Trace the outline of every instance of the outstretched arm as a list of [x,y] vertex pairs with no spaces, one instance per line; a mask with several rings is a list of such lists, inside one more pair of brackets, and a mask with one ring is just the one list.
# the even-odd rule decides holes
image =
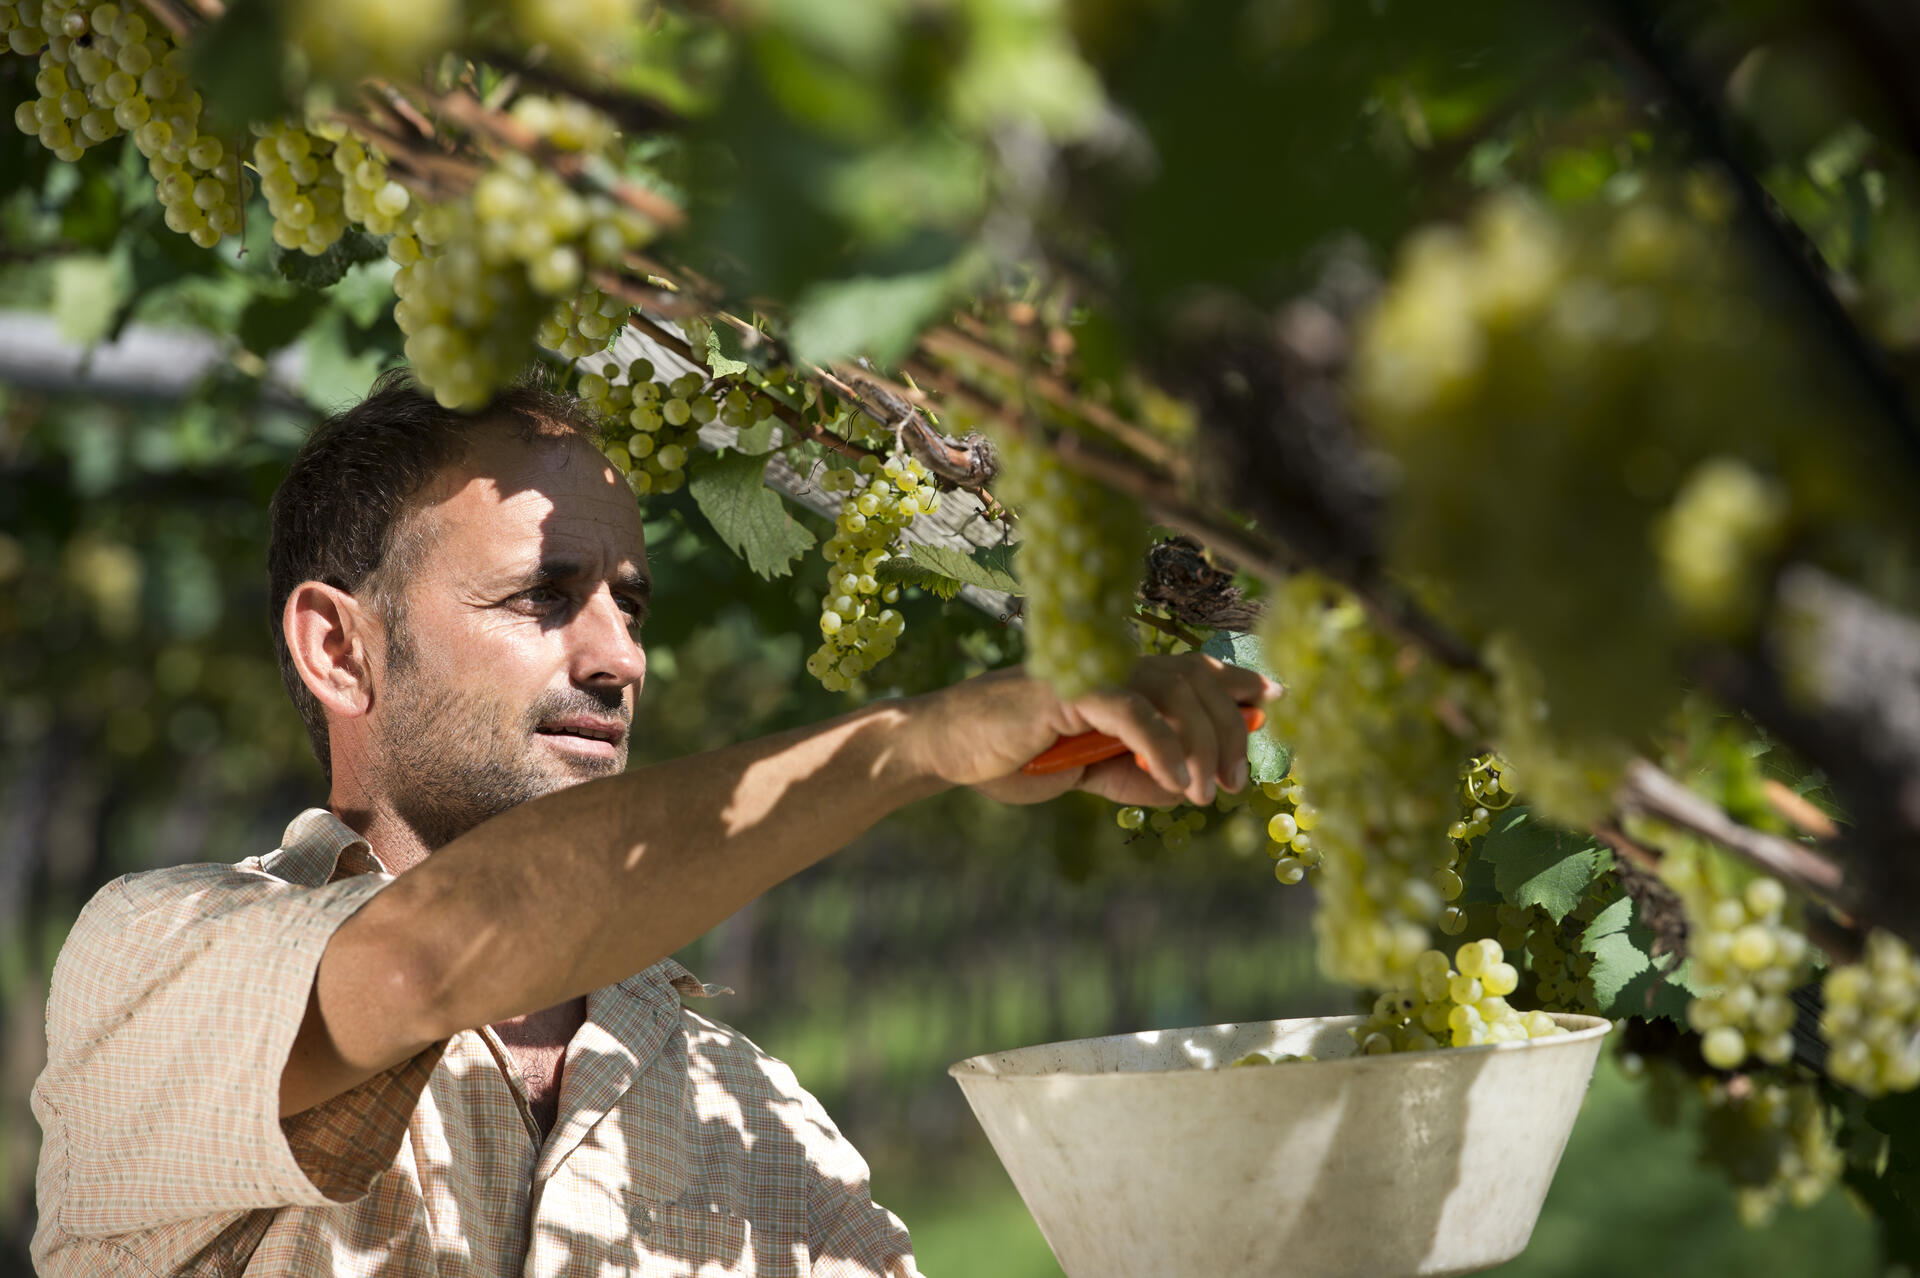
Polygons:
[[[1218,786],[1245,785],[1245,729],[1237,708],[1278,692],[1259,675],[1190,654],[1143,661],[1132,686],[1063,702],[1045,685],[1012,671],[986,675],[923,697],[881,703],[818,725],[572,787],[517,806],[456,839],[396,879],[337,930],[320,961],[308,1012],[281,1078],[281,1113],[293,1114],[331,1098],[454,1033],[562,1002],[641,970],[704,933],[758,894],[832,853],[896,808],[954,785],[970,785],[1007,802],[1038,802],[1077,786],[1127,803],[1206,802]],[[1127,757],[1048,777],[1025,777],[1018,769],[1059,736],[1097,730],[1119,738],[1146,767]]]

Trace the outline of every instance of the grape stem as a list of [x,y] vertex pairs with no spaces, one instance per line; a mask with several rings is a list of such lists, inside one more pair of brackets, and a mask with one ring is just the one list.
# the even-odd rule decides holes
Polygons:
[[1151,464],[1183,480],[1190,468],[1186,459],[1166,443],[1106,407],[1081,398],[1057,376],[1024,367],[990,342],[977,319],[959,314],[950,326],[933,329],[921,336],[920,345],[930,358],[968,361],[1015,384],[1038,392],[1042,398],[1078,419],[1087,422]]
[[1644,758],[1629,762],[1615,800],[1622,810],[1651,816],[1717,844],[1769,874],[1843,913],[1854,914],[1861,904],[1837,863],[1799,843],[1747,827]]
[[587,162],[581,155],[558,150],[510,113],[490,109],[466,91],[437,94],[417,86],[413,89],[435,112],[460,124],[468,131],[533,157],[571,184],[592,183],[663,231],[677,230],[685,224],[685,213],[679,206],[661,194],[635,183],[590,174]]
[[551,93],[561,93],[584,102],[612,118],[628,133],[644,133],[679,127],[684,121],[666,105],[656,100],[628,93],[611,93],[579,82],[548,65],[530,61],[505,46],[491,45],[474,51],[474,60],[485,63],[524,82]]

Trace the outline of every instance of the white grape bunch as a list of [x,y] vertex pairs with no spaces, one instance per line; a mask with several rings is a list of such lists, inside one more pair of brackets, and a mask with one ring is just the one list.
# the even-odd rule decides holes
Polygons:
[[829,691],[842,691],[892,652],[906,622],[892,604],[899,600],[899,587],[881,582],[875,575],[915,519],[938,508],[941,500],[928,472],[915,458],[886,460],[870,455],[861,458],[858,467],[834,467],[820,478],[822,490],[843,494],[834,534],[822,548],[828,563],[828,590],[823,597],[819,622],[822,644],[806,661],[806,669]]
[[1688,912],[1689,948],[1696,980],[1714,991],[1690,1000],[1687,1013],[1690,1026],[1702,1035],[1701,1056],[1717,1070],[1736,1070],[1751,1056],[1773,1065],[1787,1064],[1794,1054],[1792,989],[1812,978],[1810,947],[1788,912],[1787,891],[1774,878],[1756,877],[1737,890],[1723,889],[1705,874],[1680,874],[1674,884]]
[[1734,1186],[1737,1210],[1744,1224],[1755,1228],[1767,1224],[1783,1201],[1805,1208],[1823,1196],[1845,1171],[1845,1157],[1836,1145],[1827,1106],[1814,1083],[1747,1076],[1702,1081],[1701,1157],[1704,1162],[1720,1167]]
[[[638,496],[673,493],[685,483],[688,461],[699,451],[699,427],[717,419],[736,428],[764,420],[774,412],[773,400],[751,389],[743,379],[717,379],[710,383],[702,374],[690,371],[664,381],[651,361],[640,357],[623,369],[612,359],[580,377],[576,389],[603,423],[604,449]],[[580,318],[590,332],[610,334],[626,311],[625,303],[591,290],[580,299]],[[561,320],[550,317],[540,336],[541,342],[565,353],[574,348]],[[596,295],[598,323],[586,323]],[[581,342],[604,344],[604,337],[581,338]]]
[[1148,540],[1144,519],[1135,503],[1064,467],[1049,451],[1014,435],[1000,438],[1000,468],[995,494],[1021,513],[1021,542],[1015,568],[1026,590],[1025,629],[1028,669],[1068,697],[1124,682],[1138,653],[1133,634],[1137,590]]
[[1497,754],[1484,754],[1471,759],[1462,773],[1459,789],[1459,817],[1448,826],[1447,835],[1452,851],[1446,863],[1434,869],[1430,880],[1444,903],[1437,923],[1441,932],[1458,936],[1467,926],[1467,915],[1458,902],[1464,890],[1463,869],[1475,843],[1491,829],[1493,813],[1510,806],[1514,800],[1515,784],[1512,767]]
[[1920,962],[1902,939],[1877,929],[1869,933],[1862,962],[1832,967],[1823,981],[1824,1006],[1819,1030],[1830,1047],[1825,1069],[1833,1079],[1869,1098],[1920,1087]]
[[1468,706],[1475,693],[1466,679],[1410,652],[1373,626],[1355,599],[1323,580],[1301,573],[1280,584],[1270,598],[1261,634],[1268,662],[1287,676],[1291,695],[1273,706],[1274,731],[1295,748],[1294,776],[1313,794],[1321,812],[1310,843],[1322,858],[1315,874],[1319,897],[1314,923],[1322,969],[1337,980],[1378,989],[1405,985],[1448,905],[1434,881],[1457,857],[1446,834],[1460,784],[1462,748],[1430,709],[1445,699]]
[[[1767,572],[1790,527],[1803,530],[1829,515],[1855,526],[1861,507],[1882,506],[1898,528],[1904,506],[1862,448],[1805,427],[1836,412],[1791,318],[1753,303],[1753,281],[1737,237],[1727,234],[1725,190],[1708,174],[1650,186],[1632,202],[1559,209],[1511,192],[1488,197],[1464,226],[1432,227],[1407,238],[1394,279],[1359,335],[1351,378],[1356,414],[1407,474],[1422,477],[1396,493],[1389,559],[1407,578],[1430,582],[1453,623],[1488,645],[1488,661],[1503,684],[1497,741],[1527,778],[1529,803],[1561,825],[1584,827],[1603,817],[1630,743],[1656,730],[1678,704],[1692,645],[1749,633]],[[1581,585],[1514,607],[1514,581],[1579,581]]]
[[[588,269],[613,266],[652,234],[646,221],[603,195],[581,193],[522,153],[510,152],[478,179],[466,198],[421,207],[408,233],[394,235],[388,252],[397,263],[395,317],[406,337],[406,354],[435,397],[449,407],[478,407],[523,364],[528,343],[557,329],[564,345],[565,324],[554,321],[554,310],[583,293]],[[598,297],[580,316],[579,331],[614,333],[618,321],[602,314]]]
[[317,255],[326,251],[355,223],[376,235],[389,235],[401,227],[414,202],[408,189],[388,176],[387,162],[377,149],[362,143],[336,122],[316,122],[306,126],[283,120],[253,126],[252,164],[273,218],[273,241],[283,249]]
[[147,162],[167,226],[205,248],[241,231],[245,188],[238,157],[221,138],[202,132],[202,100],[186,79],[186,56],[166,30],[149,22],[137,6],[75,4],[67,0],[8,0],[0,5],[0,27],[12,52],[40,59],[34,86],[40,96],[20,104],[13,119],[17,129],[35,137],[61,161],[76,161],[90,147],[128,133]]
[[[1127,841],[1149,833],[1155,836],[1166,851],[1178,851],[1190,844],[1193,837],[1208,827],[1208,819],[1205,809],[1195,806],[1176,805],[1151,809],[1139,806],[1123,806],[1116,809],[1115,820],[1120,829],[1132,836]],[[1232,805],[1221,805],[1216,802],[1216,807],[1223,811],[1235,810]]]
[[1483,939],[1460,945],[1451,961],[1442,950],[1422,952],[1413,963],[1414,982],[1411,988],[1392,989],[1378,996],[1368,1021],[1350,1031],[1364,1054],[1377,1054],[1524,1040],[1562,1034],[1567,1032],[1545,1011],[1520,1012],[1507,1001],[1519,986],[1519,973],[1495,940]]

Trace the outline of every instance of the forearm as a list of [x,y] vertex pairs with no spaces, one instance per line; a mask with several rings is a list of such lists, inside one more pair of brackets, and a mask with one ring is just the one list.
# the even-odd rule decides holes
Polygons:
[[559,1003],[637,972],[707,931],[756,895],[838,849],[893,810],[946,785],[909,745],[924,702],[888,702],[822,724],[565,789],[511,809],[445,846],[399,878],[340,929],[322,962],[303,1047],[313,1053],[312,1084],[283,1091],[283,1113],[323,1099],[453,1033]]

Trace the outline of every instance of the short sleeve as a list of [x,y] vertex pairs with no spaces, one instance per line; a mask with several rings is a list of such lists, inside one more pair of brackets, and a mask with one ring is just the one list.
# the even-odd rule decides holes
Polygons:
[[364,873],[318,887],[294,884],[241,866],[197,865],[125,877],[102,890],[80,915],[56,963],[48,1003],[48,1065],[34,1088],[33,1105],[45,1133],[40,1182],[42,1214],[69,1236],[96,1237],[145,1230],[175,1221],[254,1209],[351,1201],[393,1160],[438,1047],[285,1124],[278,1115],[280,1075],[306,1010],[319,960],[335,930],[391,879]]
[[897,1216],[871,1199],[869,1166],[810,1093],[802,1092],[814,1137],[808,1207],[808,1227],[812,1278],[921,1278],[907,1229]]

